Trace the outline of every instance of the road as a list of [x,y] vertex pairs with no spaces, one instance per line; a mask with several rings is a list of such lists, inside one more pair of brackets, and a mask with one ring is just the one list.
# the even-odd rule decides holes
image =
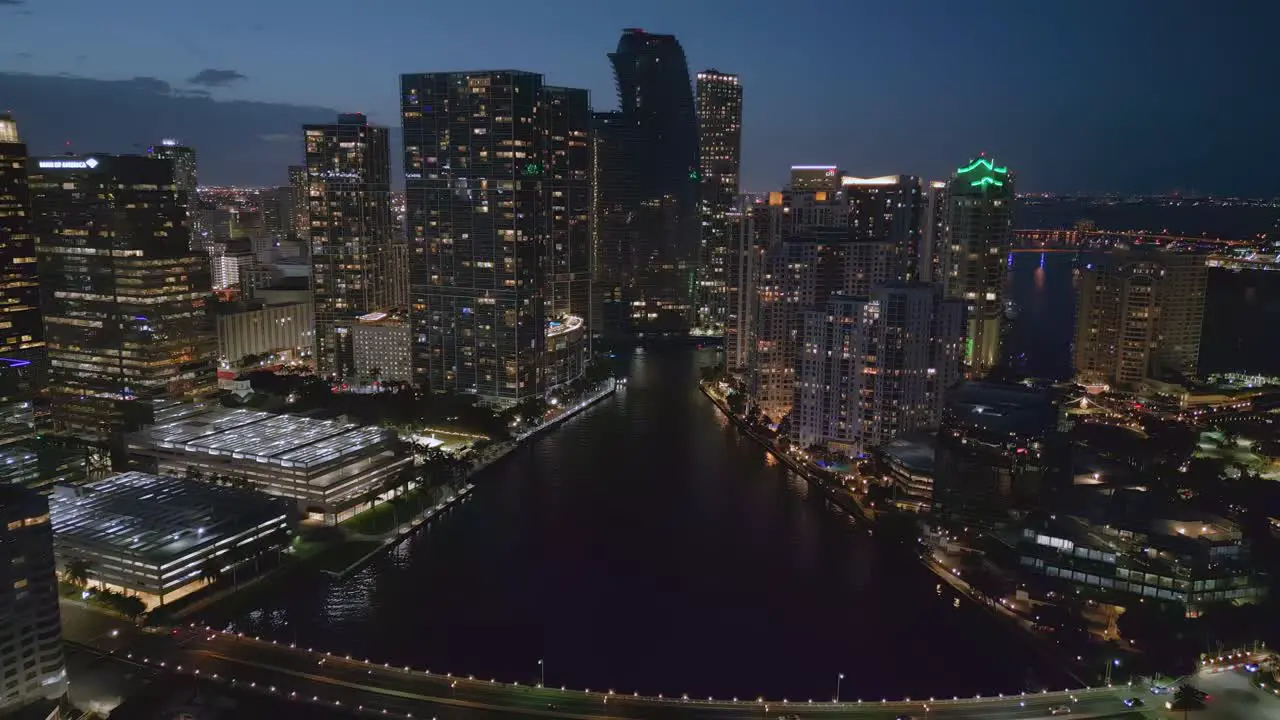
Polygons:
[[64,606],[64,633],[68,640],[114,657],[117,661],[196,677],[314,705],[352,710],[358,715],[410,718],[546,717],[551,718],[681,718],[760,719],[794,715],[803,718],[851,717],[878,720],[906,715],[949,720],[1029,720],[1048,717],[1051,706],[1070,704],[1073,718],[1126,717],[1121,699],[1139,691],[1123,688],[1002,698],[902,702],[803,702],[772,700],[743,701],[640,697],[595,691],[537,687],[431,673],[425,668],[393,667],[235,635],[185,627],[173,632],[144,632],[127,622],[74,606]]

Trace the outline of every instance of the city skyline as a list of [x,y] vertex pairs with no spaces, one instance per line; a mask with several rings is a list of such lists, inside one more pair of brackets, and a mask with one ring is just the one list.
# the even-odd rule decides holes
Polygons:
[[[814,14],[762,5],[745,12],[712,3],[689,7],[662,3],[641,13],[573,13],[582,3],[563,2],[537,10],[510,7],[485,42],[474,42],[472,8],[444,8],[432,24],[452,29],[426,45],[415,43],[399,2],[377,9],[359,29],[343,28],[272,8],[221,6],[182,22],[183,32],[151,34],[127,48],[104,48],[101,39],[142,21],[164,24],[174,11],[146,1],[126,8],[83,8],[83,25],[63,26],[55,3],[5,4],[0,40],[14,50],[0,61],[0,94],[25,128],[34,154],[57,152],[69,140],[75,150],[120,152],[174,135],[204,154],[201,177],[212,184],[282,185],[276,165],[297,164],[296,127],[344,112],[365,111],[374,123],[397,127],[395,78],[412,70],[520,67],[590,91],[593,110],[617,107],[607,54],[624,26],[674,34],[686,46],[691,73],[712,67],[739,75],[753,97],[744,114],[743,189],[764,190],[780,185],[790,163],[830,162],[863,177],[907,172],[929,179],[944,177],[954,157],[986,150],[1020,168],[1020,188],[1030,192],[1195,192],[1268,196],[1280,191],[1264,163],[1272,140],[1262,119],[1274,114],[1274,98],[1236,93],[1215,78],[1233,77],[1241,87],[1262,82],[1263,22],[1246,23],[1231,9],[1202,19],[1190,3],[1132,3],[1099,14],[1083,8],[1025,8],[999,3],[978,10],[939,8],[923,21],[887,7],[858,13],[857,24],[841,22],[853,10],[831,9],[821,23],[791,22]],[[317,68],[292,38],[368,46],[361,62],[322,61]],[[109,101],[115,112],[94,127],[70,108]],[[1167,52],[1168,47],[1195,42],[1217,50],[1184,57]],[[1003,51],[973,54],[971,39],[990,37]],[[763,45],[788,52],[789,63],[779,64],[752,49]],[[52,52],[36,40],[52,33],[75,52]],[[1126,163],[1085,163],[1082,158],[1112,156],[1124,149]],[[160,72],[148,63],[159,55],[173,60]],[[963,71],[985,79],[977,94]],[[868,113],[865,97],[883,98]],[[254,22],[228,22],[241,14]]]

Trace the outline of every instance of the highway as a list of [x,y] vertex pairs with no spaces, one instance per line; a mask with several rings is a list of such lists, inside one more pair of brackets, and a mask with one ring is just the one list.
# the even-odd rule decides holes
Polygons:
[[876,720],[902,716],[964,720],[1026,720],[1049,717],[1050,707],[1069,704],[1074,718],[1138,717],[1142,714],[1125,713],[1122,698],[1143,693],[1128,687],[1000,698],[897,701],[821,702],[750,699],[645,697],[582,689],[544,688],[429,672],[427,668],[396,667],[189,626],[166,632],[144,632],[127,622],[64,604],[64,633],[69,641],[126,662],[282,697],[301,703],[353,711],[353,715],[416,718],[546,717],[551,718],[710,718],[849,717]]

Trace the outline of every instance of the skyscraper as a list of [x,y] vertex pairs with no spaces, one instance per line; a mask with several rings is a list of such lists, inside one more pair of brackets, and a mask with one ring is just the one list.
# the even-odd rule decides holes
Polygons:
[[622,182],[634,184],[634,188],[601,187],[601,194],[610,198],[630,197],[633,203],[623,207],[612,201],[601,206],[601,212],[621,212],[622,218],[599,218],[603,231],[620,226],[635,228],[627,236],[631,263],[629,297],[633,330],[684,330],[692,320],[692,299],[700,246],[698,129],[692,86],[683,50],[674,36],[648,33],[639,29],[624,29],[615,52],[609,55],[616,79],[620,109],[613,125],[619,132],[605,135],[604,142],[628,143],[631,147],[607,149],[597,160],[603,164],[620,155],[634,164],[630,171],[606,166],[600,171],[601,183]]
[[0,115],[0,415],[0,445],[30,436],[35,432],[34,393],[42,380],[44,361],[44,335],[40,311],[39,286],[28,183],[28,161],[26,145],[21,142],[16,123],[8,115]]
[[390,166],[387,128],[370,126],[363,114],[343,114],[332,124],[304,126],[307,174],[310,251],[313,271],[312,284],[316,323],[314,360],[319,374],[345,377],[355,369],[348,329],[360,316],[390,307],[391,270],[388,266],[393,238],[390,200]]
[[309,243],[310,235],[309,208],[308,176],[306,165],[300,166],[289,166],[288,170],[293,208],[293,215],[290,227],[294,237]]
[[867,296],[831,295],[824,305],[801,312],[791,430],[794,442],[803,447],[819,444],[856,456],[912,430],[938,426],[946,390],[961,377],[963,330],[963,301],[942,298],[938,289],[930,285],[895,281],[877,287]]
[[104,154],[37,159],[29,171],[44,326],[49,364],[47,391],[55,429],[95,442],[117,442],[120,433],[150,421],[151,398],[194,399],[206,397],[216,390],[213,361],[217,341],[207,306],[211,294],[208,257],[190,250],[186,210],[168,160]]
[[572,315],[588,319],[588,332],[595,321],[591,316],[591,283],[593,243],[591,221],[593,186],[592,170],[591,111],[588,90],[550,86],[545,86],[541,110],[545,147],[543,159],[543,182],[548,204],[546,208],[547,238],[546,315],[549,320]]
[[415,382],[437,392],[473,392],[496,404],[511,404],[544,392],[544,351],[549,322],[566,313],[590,312],[590,284],[590,119],[586,91],[546,86],[540,74],[510,70],[405,74],[401,78],[406,184],[406,207],[410,249],[410,307]]
[[1082,269],[1078,288],[1074,359],[1076,371],[1082,383],[1100,383],[1135,388],[1142,380],[1170,375],[1190,376],[1196,374],[1207,284],[1205,254],[1197,252],[1175,252],[1161,247],[1137,246],[1091,255]]
[[711,69],[697,73],[696,94],[701,170],[701,191],[700,206],[702,231],[697,324],[716,333],[724,330],[729,310],[727,289],[730,261],[735,240],[732,222],[736,215],[741,155],[742,89],[738,76]]
[[882,240],[894,244],[896,258],[892,276],[905,282],[916,279],[919,270],[923,208],[922,187],[919,177],[904,175],[891,175],[869,178],[847,176],[841,177],[841,184],[850,205],[849,225],[853,238]]
[[0,694],[0,715],[6,716],[29,704],[62,697],[67,692],[67,677],[64,663],[54,549],[48,503],[43,495],[12,485],[0,485],[0,606],[3,610],[3,620],[0,624],[0,671],[5,679]]
[[967,306],[966,363],[974,375],[983,376],[998,364],[1004,308],[1004,285],[1005,259],[1011,247],[1014,189],[1013,178],[1007,167],[997,166],[990,158],[980,157],[955,172],[947,187],[947,219],[946,236],[942,254],[942,280],[947,296],[964,300]]
[[151,157],[168,160],[172,163],[175,181],[182,196],[182,201],[187,209],[187,225],[190,231],[193,250],[199,250],[207,252],[210,248],[206,246],[205,236],[201,233],[197,173],[197,158],[194,149],[178,144],[177,140],[165,138],[159,145],[150,146],[148,153]]
[[947,216],[946,189],[948,183],[941,181],[930,181],[925,189],[918,277],[922,282],[942,282],[941,254],[945,241],[945,232]]

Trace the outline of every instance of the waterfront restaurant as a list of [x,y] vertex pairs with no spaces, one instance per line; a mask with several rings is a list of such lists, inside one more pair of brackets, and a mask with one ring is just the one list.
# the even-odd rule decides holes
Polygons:
[[87,563],[89,584],[140,597],[150,608],[172,601],[204,585],[207,561],[215,558],[224,571],[258,553],[271,551],[285,542],[294,516],[290,503],[255,492],[194,481],[135,472],[128,472],[82,486],[57,485],[49,501],[57,564],[62,571],[75,559]]
[[156,411],[156,423],[128,436],[128,450],[136,468],[178,476],[217,476],[242,480],[263,493],[294,499],[304,517],[333,525],[352,516],[366,507],[368,491],[381,488],[387,478],[396,476],[412,463],[411,454],[398,452],[395,434],[382,428],[209,405],[176,405]]

